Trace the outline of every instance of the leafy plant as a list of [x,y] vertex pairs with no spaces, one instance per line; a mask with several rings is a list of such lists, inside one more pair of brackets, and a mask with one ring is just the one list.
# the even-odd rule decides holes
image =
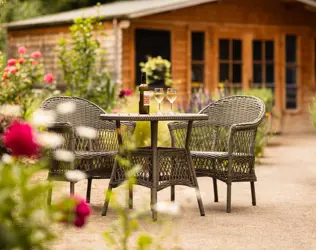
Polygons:
[[111,82],[111,78],[109,73],[105,71],[105,64],[104,57],[105,51],[100,48],[100,42],[94,37],[94,33],[99,32],[100,36],[105,34],[101,32],[102,24],[95,18],[90,17],[85,19],[81,18],[74,19],[74,24],[70,27],[71,35],[71,42],[61,38],[58,44],[59,60],[63,75],[62,83],[66,84],[66,94],[68,95],[81,97],[89,100],[105,109],[106,111],[110,111],[114,106],[117,95],[116,84]]
[[[21,109],[21,117],[26,118],[38,100],[42,100],[46,96],[55,89],[54,78],[51,73],[44,74],[44,67],[41,59],[42,55],[40,51],[36,51],[31,54],[31,56],[26,54],[26,48],[22,46],[18,48],[20,56],[18,59],[10,58],[5,65],[4,62],[2,53],[0,53],[0,73],[2,76],[0,94],[0,105],[6,104],[19,105]],[[33,90],[36,85],[42,89],[38,94]],[[45,79],[46,84],[42,84]]]
[[160,56],[156,57],[148,57],[148,58],[147,62],[142,62],[139,64],[141,68],[141,71],[146,73],[147,79],[147,83],[150,84],[154,83],[157,81],[164,81],[164,82],[166,86],[170,86],[172,84],[171,73],[171,64],[168,60],[164,59]]

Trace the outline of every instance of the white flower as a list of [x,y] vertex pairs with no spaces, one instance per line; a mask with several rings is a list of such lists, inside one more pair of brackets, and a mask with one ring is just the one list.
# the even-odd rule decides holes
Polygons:
[[158,202],[154,208],[158,213],[162,213],[172,215],[176,215],[178,214],[180,209],[178,205],[174,202]]
[[97,136],[97,130],[93,128],[84,126],[80,126],[76,128],[76,132],[78,136],[87,138],[88,139],[95,139]]
[[53,123],[55,120],[55,112],[50,110],[44,110],[40,109],[36,111],[35,111],[32,116],[31,119],[31,123],[36,126],[47,126],[50,124],[48,123]]
[[70,162],[74,161],[74,154],[70,151],[59,149],[61,150],[56,150],[55,153],[55,159],[58,161]]
[[56,148],[62,145],[64,141],[64,139],[62,136],[55,133],[47,132],[37,133],[37,141],[41,146],[52,149]]
[[83,172],[79,170],[70,170],[72,171],[67,171],[65,174],[67,180],[73,182],[78,182],[82,180],[87,178],[87,175]]
[[57,112],[59,112],[61,114],[73,113],[76,109],[76,104],[74,102],[70,101],[66,102],[64,102],[57,105]]
[[9,155],[7,154],[3,154],[2,158],[2,162],[6,164],[11,164],[13,162],[13,158]]
[[59,90],[55,90],[54,92],[53,90],[53,95],[57,95],[61,94],[61,91]]
[[4,115],[5,116],[10,116],[17,117],[21,115],[21,110],[20,106],[16,105],[12,105],[7,104],[0,106],[0,114]]

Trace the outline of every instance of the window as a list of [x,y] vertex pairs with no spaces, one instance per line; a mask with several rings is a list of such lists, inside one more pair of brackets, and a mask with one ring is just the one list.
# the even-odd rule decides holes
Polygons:
[[205,57],[204,46],[205,36],[204,32],[192,32],[191,35],[191,63],[192,61],[191,70],[192,74],[191,84],[192,92],[194,92],[204,85],[204,75]]
[[274,69],[274,41],[270,40],[254,40],[253,43],[253,87],[258,88],[270,88],[274,92],[274,84],[275,80]]
[[285,40],[286,46],[285,61],[286,63],[285,68],[286,82],[285,87],[286,85],[286,108],[289,109],[296,109],[297,107],[297,37],[294,35],[286,35],[286,42]]
[[227,82],[232,83],[233,87],[242,87],[242,41],[233,39],[220,39],[219,42],[219,81],[222,82],[229,81]]

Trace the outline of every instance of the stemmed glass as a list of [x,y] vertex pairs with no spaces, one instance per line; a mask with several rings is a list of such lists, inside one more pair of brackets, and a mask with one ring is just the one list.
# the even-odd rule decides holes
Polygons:
[[155,88],[154,91],[154,96],[156,100],[158,102],[159,108],[159,112],[157,113],[161,114],[161,102],[163,101],[164,97],[164,92],[163,88]]
[[177,97],[176,92],[177,94],[176,89],[172,88],[168,88],[167,91],[167,98],[169,101],[171,105],[171,113],[173,113],[173,104]]

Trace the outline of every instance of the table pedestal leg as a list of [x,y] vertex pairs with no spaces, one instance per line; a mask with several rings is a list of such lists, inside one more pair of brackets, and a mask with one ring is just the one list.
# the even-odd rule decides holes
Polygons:
[[154,221],[157,220],[157,213],[156,208],[157,200],[158,180],[158,161],[157,141],[158,127],[158,121],[151,121],[151,146],[153,154],[152,157],[152,180],[151,197],[152,217]]

